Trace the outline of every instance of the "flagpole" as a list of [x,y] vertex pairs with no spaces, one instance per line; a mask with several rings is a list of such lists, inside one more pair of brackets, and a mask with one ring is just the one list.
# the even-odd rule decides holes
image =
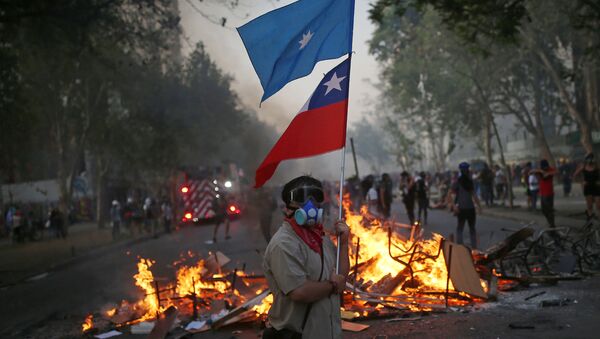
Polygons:
[[[348,118],[347,118],[349,111],[348,109],[350,96],[349,92],[350,88],[351,70],[351,63],[353,40],[354,21],[355,9],[355,0],[351,0],[351,11],[350,34],[348,54],[349,63],[348,76],[348,97],[346,105],[346,117],[345,128],[347,132],[347,124]],[[346,148],[344,139],[344,145],[341,151],[341,167],[339,195],[339,203],[338,220],[343,220],[343,190],[344,184],[345,162],[345,152]],[[338,234],[337,239],[336,266],[336,274],[339,274],[340,260],[340,254],[341,236]]]

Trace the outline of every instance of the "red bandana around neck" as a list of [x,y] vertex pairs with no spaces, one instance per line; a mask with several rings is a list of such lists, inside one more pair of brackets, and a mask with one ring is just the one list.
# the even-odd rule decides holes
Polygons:
[[323,225],[321,224],[309,228],[298,225],[296,221],[293,217],[285,218],[297,235],[316,253],[321,254],[321,251],[323,239],[322,238],[324,234]]

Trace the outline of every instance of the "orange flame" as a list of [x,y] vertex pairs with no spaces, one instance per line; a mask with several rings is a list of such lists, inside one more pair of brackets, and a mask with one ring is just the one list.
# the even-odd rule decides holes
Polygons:
[[[410,264],[415,284],[398,285],[391,295],[410,295],[420,291],[445,291],[447,282],[447,270],[445,260],[440,248],[442,236],[433,232],[432,239],[408,239],[395,230],[393,224],[379,219],[369,213],[366,206],[361,206],[360,213],[352,212],[350,208],[351,203],[348,195],[344,195],[343,205],[346,212],[345,216],[353,237],[353,244],[360,237],[360,247],[358,255],[359,263],[363,263],[371,259],[372,263],[359,269],[358,278],[365,282],[377,282],[388,275],[394,276],[405,269],[406,265],[393,259],[390,255],[388,248],[389,236],[389,228],[392,228],[391,237],[391,253],[407,264],[412,252],[418,253],[425,260],[414,260]],[[352,264],[356,259],[356,247],[353,247],[350,255]],[[454,290],[451,281],[448,290]],[[403,225],[402,228],[410,228]]]
[[93,328],[93,316],[94,315],[90,314],[85,318],[83,325],[82,323],[82,332],[86,332]]

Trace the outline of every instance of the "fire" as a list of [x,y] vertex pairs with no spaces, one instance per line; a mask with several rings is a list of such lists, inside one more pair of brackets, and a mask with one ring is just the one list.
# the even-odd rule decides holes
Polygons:
[[82,325],[82,332],[86,332],[93,328],[93,315],[89,314],[85,319],[83,324]]
[[[199,260],[195,266],[183,266],[178,269],[176,276],[177,276],[176,293],[181,296],[188,295],[194,293],[198,294],[200,292],[204,290],[211,290],[220,293],[226,293],[229,285],[226,281],[220,280],[215,280],[210,282],[204,281],[202,277],[206,274],[207,270],[204,266],[204,260]],[[220,278],[216,273],[212,278]]]
[[[415,229],[407,225],[400,225],[383,221],[370,214],[365,206],[361,206],[360,213],[352,212],[350,208],[350,198],[345,194],[343,203],[346,211],[346,222],[349,226],[353,237],[352,241],[354,245],[351,249],[351,266],[355,263],[358,254],[359,272],[357,278],[359,285],[366,289],[382,289],[381,285],[389,281],[388,287],[393,290],[386,290],[385,295],[395,295],[414,296],[420,294],[445,291],[448,283],[448,290],[454,291],[452,283],[448,281],[447,269],[443,253],[440,249],[443,239],[441,235],[434,233],[431,239],[422,239],[418,234],[414,234]],[[406,229],[406,233],[411,232],[410,237],[402,235],[401,229]],[[359,254],[355,253],[358,239],[360,239]]]
[[[264,298],[260,304],[253,307],[252,310],[259,314],[259,315],[263,315],[267,314],[273,302],[273,296],[274,295],[270,294]],[[257,295],[259,294],[261,293],[257,293]]]

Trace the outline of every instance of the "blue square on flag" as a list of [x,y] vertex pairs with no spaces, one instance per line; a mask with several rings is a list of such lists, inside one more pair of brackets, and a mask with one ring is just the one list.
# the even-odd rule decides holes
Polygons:
[[291,81],[307,75],[311,73],[316,63],[323,60],[334,59],[351,52],[351,47],[354,0],[301,0],[265,14],[238,28],[239,32],[264,91],[261,102],[273,95]]

